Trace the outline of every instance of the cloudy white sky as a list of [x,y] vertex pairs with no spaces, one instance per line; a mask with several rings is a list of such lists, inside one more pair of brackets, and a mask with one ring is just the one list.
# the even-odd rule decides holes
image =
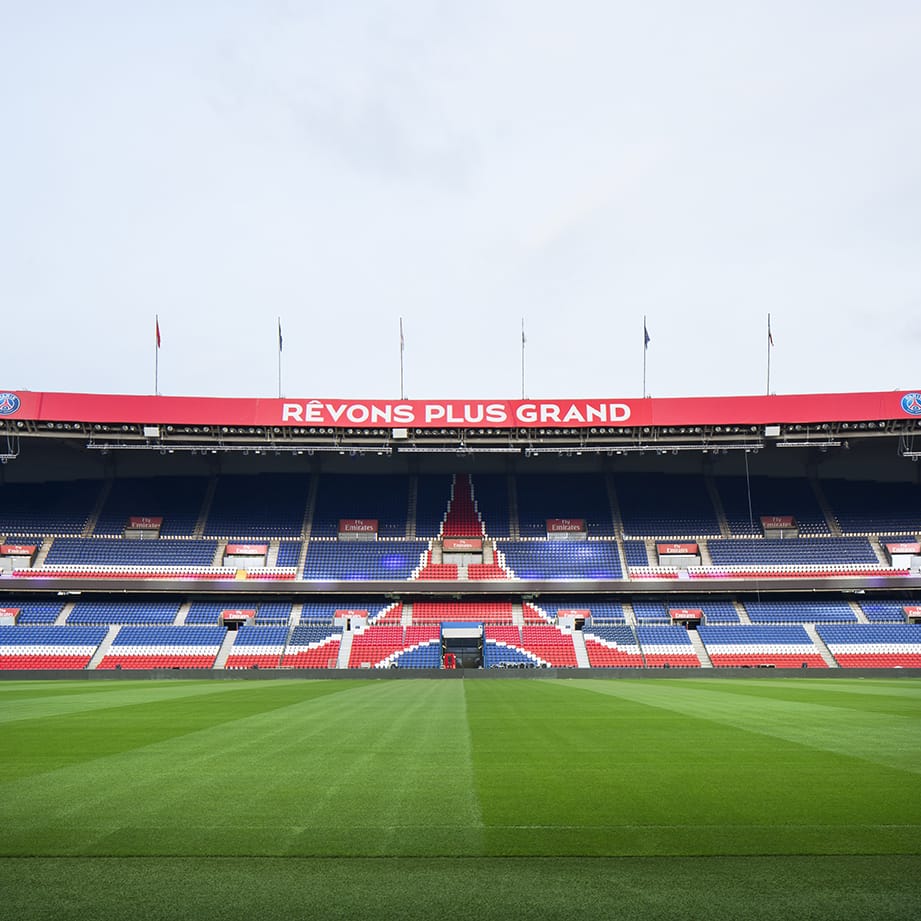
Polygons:
[[399,317],[405,318],[405,387],[409,397],[516,397],[521,391],[521,317],[525,317],[528,397],[632,397],[641,393],[644,314],[650,334],[647,390],[654,396],[760,393],[766,386],[766,314],[773,314],[772,389],[779,393],[921,387],[921,5],[915,0],[654,0],[631,2],[514,0],[327,2],[305,0],[0,0],[0,299],[6,316],[0,343],[0,389],[145,393],[154,390],[154,314],[161,326],[160,391],[173,394],[269,396],[277,392],[277,316],[284,331],[283,388],[286,396],[399,397]]

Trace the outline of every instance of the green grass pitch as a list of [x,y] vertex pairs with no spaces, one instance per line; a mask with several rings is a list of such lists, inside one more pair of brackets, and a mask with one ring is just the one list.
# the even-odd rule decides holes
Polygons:
[[365,680],[286,680],[0,682],[0,919],[90,919],[439,918],[468,915],[477,919],[909,919],[921,917],[921,683],[911,679]]

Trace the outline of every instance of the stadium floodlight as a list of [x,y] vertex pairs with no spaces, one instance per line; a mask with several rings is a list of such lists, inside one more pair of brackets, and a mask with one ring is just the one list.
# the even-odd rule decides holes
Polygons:
[[812,447],[824,449],[835,447],[841,447],[843,443],[839,440],[826,440],[822,441],[816,440],[806,440],[802,441],[783,441],[776,444],[777,448],[805,448]]

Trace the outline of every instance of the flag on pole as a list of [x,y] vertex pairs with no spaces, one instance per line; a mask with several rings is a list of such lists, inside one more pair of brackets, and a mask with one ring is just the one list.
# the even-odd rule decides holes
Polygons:
[[525,322],[523,317],[522,320],[522,330],[521,335],[522,345],[524,346],[526,343],[525,326]]
[[278,348],[280,354],[283,350],[283,342],[282,329],[279,316],[278,321]]
[[768,316],[768,340],[769,346],[773,347],[774,343],[772,335],[770,313]]
[[400,342],[401,354],[405,349],[405,343],[403,325],[403,318],[401,317],[399,322],[400,330]]
[[651,338],[649,334],[646,325],[644,318],[644,349],[648,349],[648,346],[651,340]]
[[158,350],[161,346],[161,337],[159,323],[157,314],[155,321],[155,330],[156,346]]

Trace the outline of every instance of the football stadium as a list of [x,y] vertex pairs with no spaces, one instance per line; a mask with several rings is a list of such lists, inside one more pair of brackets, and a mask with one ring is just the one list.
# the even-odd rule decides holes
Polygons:
[[461,914],[481,918],[911,918],[921,914],[921,474],[921,392],[627,400],[367,401],[151,397],[9,391],[0,394],[0,696],[2,916],[12,918],[407,918]]

